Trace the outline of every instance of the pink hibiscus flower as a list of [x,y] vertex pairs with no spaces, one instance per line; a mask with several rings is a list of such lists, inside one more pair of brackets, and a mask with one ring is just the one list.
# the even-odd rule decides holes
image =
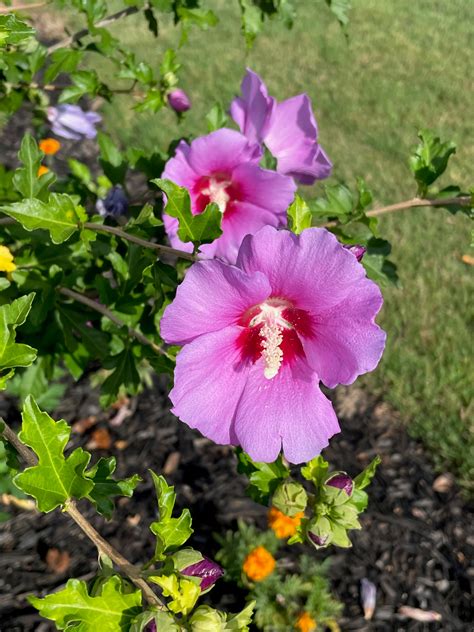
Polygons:
[[[287,224],[286,212],[294,197],[295,185],[291,178],[259,167],[260,149],[249,142],[246,137],[234,130],[221,129],[194,140],[190,145],[181,140],[174,157],[167,162],[162,177],[188,189],[191,197],[193,215],[201,213],[210,202],[216,203],[223,214],[222,225],[223,234],[211,244],[202,245],[200,251],[206,258],[219,257],[231,263],[235,262],[240,244],[245,235],[255,232],[265,225],[279,227]],[[163,218],[166,231],[173,247],[191,252],[192,245],[181,242],[177,236],[178,221],[164,213]]]
[[303,184],[312,184],[317,180],[325,179],[331,174],[332,164],[317,141],[318,129],[312,110],[311,101],[305,93],[279,103],[269,95],[266,87],[259,75],[248,68],[241,86],[242,96],[233,100],[230,110],[231,116],[251,142],[259,144],[264,143],[277,160],[277,168],[279,172],[294,178]]
[[346,249],[326,229],[310,228],[298,235],[267,226],[243,240],[235,267],[216,260],[195,263],[188,271],[173,301],[166,309],[161,322],[161,334],[168,343],[184,345],[177,358],[174,387],[170,394],[174,413],[183,421],[217,443],[239,445],[256,461],[273,462],[282,448],[289,462],[298,463],[311,459],[327,445],[330,437],[339,431],[339,425],[331,403],[319,389],[320,380],[328,387],[352,383],[357,376],[375,368],[384,350],[385,334],[373,321],[384,300],[377,285],[366,277],[365,270],[354,255]]

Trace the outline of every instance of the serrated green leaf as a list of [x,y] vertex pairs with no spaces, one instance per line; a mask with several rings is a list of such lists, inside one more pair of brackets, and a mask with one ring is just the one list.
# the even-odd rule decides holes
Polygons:
[[[30,365],[36,359],[36,350],[27,345],[15,342],[16,332],[16,328],[24,323],[29,312],[35,295],[34,293],[29,293],[31,294],[18,298],[11,303],[0,306],[0,371],[8,370],[17,367],[25,367]],[[11,370],[1,378],[0,390],[5,389],[7,380],[14,375]]]
[[99,91],[101,85],[98,76],[96,72],[92,70],[80,70],[69,75],[71,80],[73,81],[73,85],[66,87],[61,94],[58,101],[60,104],[68,102],[77,102],[83,95],[96,96]]
[[123,592],[121,578],[114,575],[102,584],[100,594],[93,596],[89,595],[86,582],[71,578],[67,583],[65,588],[42,599],[30,596],[29,601],[39,612],[44,617],[55,622],[58,630],[75,630],[82,632],[128,632],[133,619],[140,613],[142,597],[139,590]]
[[90,500],[95,504],[97,511],[109,519],[112,517],[115,506],[114,497],[118,496],[131,497],[136,487],[143,480],[136,474],[126,479],[120,480],[115,480],[112,476],[116,468],[116,458],[112,456],[108,458],[101,458],[94,467],[87,471],[85,475],[93,481],[94,487],[89,493]]
[[206,29],[217,25],[219,21],[215,13],[211,9],[195,8],[177,7],[177,13],[179,20],[184,23],[184,25],[190,24],[195,25],[202,29]]
[[35,35],[35,30],[17,17],[14,13],[6,15],[0,15],[0,47],[8,44],[11,45],[17,45]]
[[62,420],[55,422],[46,412],[41,412],[33,398],[29,396],[25,402],[22,414],[22,428],[19,436],[20,440],[31,448],[38,457],[38,465],[29,467],[15,477],[15,484],[26,493],[32,496],[36,499],[39,510],[46,513],[74,498],[80,499],[86,496],[93,487],[93,482],[85,477],[84,473],[91,456],[80,448],[75,449],[67,459],[64,455],[64,449],[69,439],[71,430],[66,421]]
[[176,498],[173,486],[169,486],[163,476],[158,476],[153,472],[151,472],[157,496],[159,513],[159,520],[152,523],[150,527],[151,531],[157,536],[156,548],[155,555],[156,559],[162,559],[165,552],[183,545],[193,533],[191,516],[188,509],[184,509],[178,518],[173,518],[172,514]]
[[354,198],[352,193],[346,185],[342,184],[328,185],[324,186],[325,197],[318,198],[311,203],[311,209],[315,217],[326,217],[338,219],[339,221],[344,222],[350,218],[354,208]]
[[47,83],[52,82],[61,73],[69,73],[75,70],[81,60],[83,53],[82,51],[69,48],[60,48],[52,53],[50,57],[50,64],[47,69],[44,76],[44,81]]
[[210,132],[214,131],[226,126],[228,121],[228,116],[224,108],[220,103],[216,103],[211,109],[205,117],[207,122],[208,130]]
[[56,179],[54,173],[49,172],[38,178],[38,171],[45,153],[39,149],[35,139],[28,133],[23,137],[18,156],[23,165],[15,171],[13,178],[13,184],[17,190],[21,193],[24,198],[37,198],[44,200],[48,193],[47,189]]
[[432,130],[424,129],[419,132],[418,136],[421,141],[414,151],[409,160],[409,164],[417,182],[420,194],[425,194],[428,186],[432,184],[446,169],[450,156],[456,152],[456,143],[449,141],[443,143],[440,139]]
[[149,580],[160,586],[165,597],[171,597],[171,601],[167,602],[167,607],[173,612],[177,613],[188,614],[193,608],[201,593],[199,585],[193,580],[182,577],[178,578],[175,574],[170,575],[150,575]]
[[257,36],[261,31],[263,26],[263,15],[261,9],[251,0],[239,0],[239,3],[241,11],[241,17],[242,31],[246,42],[247,48],[251,48]]
[[247,476],[250,484],[245,491],[252,499],[261,504],[268,504],[269,499],[281,482],[289,476],[289,470],[283,463],[281,456],[273,463],[264,463],[254,462],[243,450],[237,449],[238,467],[238,472]]
[[381,458],[377,455],[372,461],[359,475],[355,477],[354,482],[355,488],[361,490],[366,488],[371,482],[376,472],[377,467],[381,462]]
[[160,179],[155,179],[151,181],[162,189],[167,196],[166,213],[179,221],[178,237],[184,242],[192,242],[195,244],[209,243],[213,241],[222,234],[221,226],[222,218],[222,214],[216,204],[209,204],[203,212],[194,216],[191,211],[191,202],[189,193],[184,187],[180,187],[170,180]]
[[109,361],[106,365],[106,368],[114,368],[112,374],[107,377],[102,386],[100,401],[102,406],[109,406],[115,401],[122,387],[128,392],[132,394],[136,394],[140,381],[140,377],[136,367],[136,361],[131,349],[127,346],[124,350],[115,356],[111,356]]
[[59,244],[69,239],[74,232],[79,230],[80,223],[87,219],[84,209],[80,206],[75,204],[72,198],[66,194],[51,193],[48,202],[43,202],[38,199],[27,199],[8,205],[0,207],[1,211],[17,220],[26,230],[31,231],[39,229],[49,230],[53,243]]
[[346,27],[349,22],[349,16],[348,14],[351,8],[351,0],[326,0],[326,3],[329,7],[332,12],[336,17],[342,27]]
[[294,200],[289,207],[287,212],[290,226],[290,229],[296,234],[300,234],[305,229],[311,227],[312,223],[312,216],[311,211],[305,200],[298,195],[296,195]]

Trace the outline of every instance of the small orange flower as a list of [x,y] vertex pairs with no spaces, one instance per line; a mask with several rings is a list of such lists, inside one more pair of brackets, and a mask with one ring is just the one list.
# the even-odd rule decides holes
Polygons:
[[57,140],[52,138],[47,138],[39,141],[39,148],[47,155],[54,155],[58,152],[61,147],[61,143]]
[[258,546],[251,551],[246,557],[243,564],[243,570],[249,579],[255,581],[260,581],[264,579],[273,572],[276,564],[274,557],[271,554],[264,546]]
[[278,538],[287,538],[295,534],[301,520],[304,516],[304,512],[300,512],[292,517],[286,515],[274,507],[271,507],[268,514],[268,523]]
[[40,177],[45,174],[49,172],[49,168],[44,165],[40,165],[39,170],[38,168],[37,176]]
[[317,627],[316,621],[312,618],[308,612],[303,612],[298,618],[295,627],[302,632],[314,632]]

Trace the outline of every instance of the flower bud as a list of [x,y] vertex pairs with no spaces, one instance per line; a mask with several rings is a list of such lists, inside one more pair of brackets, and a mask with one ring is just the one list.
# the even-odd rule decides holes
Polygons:
[[327,546],[330,542],[331,530],[331,526],[329,520],[323,516],[312,520],[309,524],[307,530],[307,536],[311,543],[317,548],[322,548]]
[[314,533],[310,531],[308,531],[308,536],[311,541],[317,548],[324,547],[326,544],[328,540],[328,536],[319,536]]
[[212,560],[204,556],[202,560],[186,567],[180,571],[182,575],[190,577],[197,577],[201,579],[200,588],[203,593],[214,585],[218,579],[222,577],[224,573],[222,567]]
[[104,199],[97,200],[96,209],[102,217],[111,216],[116,218],[126,214],[128,210],[129,203],[127,198],[121,187],[117,185],[111,188]]
[[346,473],[340,472],[332,476],[327,480],[325,484],[329,486],[337,488],[343,490],[349,497],[352,495],[354,486],[353,481]]
[[364,246],[358,244],[352,245],[348,244],[343,246],[345,248],[354,254],[359,262],[361,261],[363,257],[367,250]]
[[174,111],[178,113],[182,113],[188,111],[191,107],[191,103],[190,99],[184,90],[177,88],[169,93],[167,97],[169,105]]

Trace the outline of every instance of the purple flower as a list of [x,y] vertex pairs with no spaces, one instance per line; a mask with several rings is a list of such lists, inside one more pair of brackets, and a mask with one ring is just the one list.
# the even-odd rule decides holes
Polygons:
[[146,629],[145,627],[146,632],[157,632],[156,622],[153,620],[149,623],[148,622]]
[[304,462],[319,454],[339,427],[332,405],[319,389],[320,380],[328,387],[352,383],[357,376],[375,368],[384,350],[385,334],[373,321],[383,302],[379,288],[367,276],[363,267],[326,229],[308,228],[298,236],[288,231],[266,226],[255,234],[246,236],[239,250],[236,267],[217,260],[198,262],[189,269],[172,303],[166,308],[161,323],[161,335],[167,343],[185,345],[178,355],[173,389],[170,394],[174,413],[183,421],[217,443],[239,445],[256,461],[271,462],[276,459],[282,446],[286,458],[293,463]]
[[[240,244],[245,235],[255,232],[265,225],[284,226],[287,222],[286,211],[294,196],[295,184],[291,178],[260,168],[257,163],[261,155],[258,147],[249,143],[245,136],[236,131],[228,129],[220,129],[205,136],[199,137],[189,145],[182,140],[178,147],[175,156],[167,162],[162,176],[189,190],[193,214],[201,213],[210,202],[216,203],[223,215],[222,224],[223,234],[212,243],[201,246],[201,252],[206,258],[219,257],[231,263],[235,262]],[[178,220],[164,213],[163,217],[165,228],[171,243],[175,248],[192,252],[192,245],[181,242],[177,236]]]
[[96,205],[96,209],[102,217],[111,216],[116,218],[123,215],[126,215],[129,206],[128,199],[123,191],[122,187],[118,185],[111,188],[104,199],[98,199]]
[[96,137],[97,131],[95,127],[102,119],[100,115],[91,111],[85,112],[80,106],[67,104],[63,104],[56,107],[48,107],[47,112],[47,117],[52,126],[52,131],[58,136],[68,139],[79,140],[83,138],[91,139]]
[[350,497],[353,491],[353,480],[345,473],[341,472],[334,475],[327,480],[325,484],[329,486],[337,488],[342,490]]
[[168,99],[168,103],[172,109],[176,112],[181,113],[188,111],[191,107],[191,102],[189,97],[184,90],[178,88],[170,92],[167,97]]
[[225,570],[215,562],[205,556],[204,556],[202,560],[187,567],[180,571],[184,576],[193,576],[201,579],[200,588],[203,593],[205,591],[215,584],[218,579],[223,576]]
[[230,110],[231,116],[251,142],[260,144],[264,143],[277,160],[277,168],[279,172],[294,178],[303,184],[312,184],[317,180],[325,179],[331,174],[332,164],[317,141],[318,131],[309,97],[305,94],[298,95],[280,103],[270,96],[265,85],[259,76],[248,68],[241,85],[242,97],[234,98]]
[[355,255],[358,261],[361,261],[367,250],[364,246],[358,244],[352,245],[347,244],[349,245],[344,245],[344,247]]

